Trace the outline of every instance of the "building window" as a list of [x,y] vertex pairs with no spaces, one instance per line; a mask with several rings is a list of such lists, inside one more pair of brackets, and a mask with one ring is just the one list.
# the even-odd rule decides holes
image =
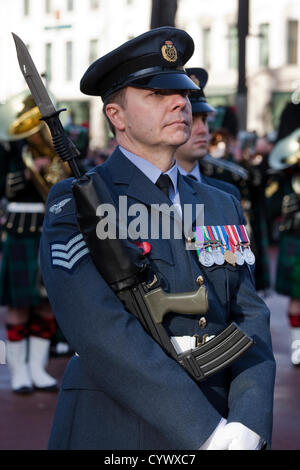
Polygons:
[[93,9],[98,9],[99,7],[99,0],[90,0],[90,8]]
[[73,11],[74,7],[74,1],[72,0],[67,0],[67,11]]
[[29,15],[30,7],[30,0],[23,0],[23,12],[24,16],[28,16]]
[[49,83],[52,79],[52,44],[50,43],[46,43],[45,48],[45,65],[46,79]]
[[210,65],[211,45],[211,29],[209,28],[203,28],[202,35],[202,53],[203,67],[206,69],[210,69]]
[[269,64],[269,24],[265,23],[259,25],[259,65],[262,67],[267,67]]
[[89,63],[91,63],[95,61],[98,57],[99,55],[98,51],[99,47],[99,43],[98,39],[91,39],[89,45]]
[[51,0],[45,0],[45,12],[46,14],[50,14],[52,10],[51,9]]
[[70,41],[69,40],[66,44],[66,79],[67,81],[71,81],[73,77],[73,43]]
[[290,64],[297,64],[298,62],[298,21],[296,20],[288,20],[287,29],[287,63]]
[[238,65],[238,43],[237,30],[237,26],[235,25],[231,25],[228,29],[228,68],[232,70],[233,69],[237,69]]

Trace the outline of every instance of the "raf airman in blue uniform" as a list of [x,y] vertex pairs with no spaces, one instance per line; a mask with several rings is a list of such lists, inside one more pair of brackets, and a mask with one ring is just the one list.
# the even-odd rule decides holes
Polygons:
[[[141,237],[151,248],[147,256],[166,293],[190,292],[197,289],[197,280],[202,275],[208,294],[209,309],[205,315],[168,314],[164,321],[166,330],[181,350],[185,349],[183,338],[190,344],[196,335],[200,338],[217,335],[233,320],[255,341],[254,345],[230,366],[199,384],[146,333],[140,322],[129,312],[97,270],[82,234],[79,230],[71,178],[54,186],[49,196],[41,243],[41,262],[45,285],[58,322],[71,347],[76,351],[65,371],[49,442],[49,449],[260,449],[264,443],[270,448],[271,442],[275,367],[269,325],[269,310],[255,291],[248,262],[236,263],[229,257],[220,264],[200,264],[197,250],[187,250],[186,238],[169,238]],[[234,196],[211,186],[198,183],[178,172],[174,156],[175,150],[190,138],[192,118],[191,105],[188,96],[189,91],[197,88],[183,68],[193,53],[193,39],[185,32],[171,26],[149,31],[127,42],[95,62],[88,68],[81,81],[81,92],[102,97],[105,114],[114,130],[118,146],[104,164],[93,169],[108,185],[115,202],[120,196],[127,197],[128,213],[139,203],[149,211],[154,204],[177,205],[179,218],[185,205],[204,204],[204,220],[199,229],[218,228],[220,236],[226,236],[225,227],[244,229],[244,221],[240,204]],[[158,183],[163,173],[168,183],[167,191],[163,191]],[[220,255],[235,250],[229,243],[226,249],[220,244]],[[209,245],[202,246],[209,259]]]
[[200,164],[202,159],[208,153],[209,137],[208,119],[211,114],[216,112],[215,108],[208,103],[204,91],[208,78],[208,73],[204,68],[186,68],[187,75],[199,86],[199,90],[192,91],[189,97],[191,102],[193,119],[192,129],[190,139],[183,145],[178,148],[175,154],[176,160],[181,174],[189,176],[195,180],[218,188],[224,191],[232,194],[240,200],[241,196],[239,189],[235,186],[225,181],[202,174]]

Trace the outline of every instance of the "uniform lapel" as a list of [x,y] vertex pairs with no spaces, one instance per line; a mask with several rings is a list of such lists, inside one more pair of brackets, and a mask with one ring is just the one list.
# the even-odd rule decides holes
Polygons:
[[[204,214],[203,223],[197,221],[197,225],[233,225],[241,223],[238,212],[233,210],[233,205],[232,196],[204,182],[199,183],[180,175],[179,188],[182,205],[189,203],[193,205],[199,204],[203,205]],[[193,224],[196,225],[196,215],[193,211]],[[197,219],[201,221],[201,217]]]

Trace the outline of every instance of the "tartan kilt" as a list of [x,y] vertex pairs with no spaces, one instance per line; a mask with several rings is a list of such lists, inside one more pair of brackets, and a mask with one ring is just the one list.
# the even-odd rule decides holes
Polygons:
[[299,234],[295,234],[283,233],[280,240],[276,277],[275,290],[279,293],[290,297],[294,299],[300,299],[300,239]]
[[7,233],[7,237],[2,246],[2,255],[0,277],[0,305],[6,305],[16,308],[28,307],[38,305],[43,300],[41,294],[41,278],[38,261],[39,257],[39,252],[40,234],[23,238]]

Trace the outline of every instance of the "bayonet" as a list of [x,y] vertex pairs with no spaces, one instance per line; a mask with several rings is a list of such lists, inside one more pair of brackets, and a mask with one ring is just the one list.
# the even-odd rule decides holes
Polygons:
[[16,34],[12,33],[16,48],[19,65],[22,73],[35,102],[39,109],[42,115],[41,119],[46,122],[50,130],[54,147],[56,152],[64,162],[68,162],[73,173],[76,178],[80,177],[81,175],[76,159],[80,154],[78,150],[71,140],[66,135],[59,117],[60,112],[65,111],[65,109],[56,110],[28,50],[24,43]]

